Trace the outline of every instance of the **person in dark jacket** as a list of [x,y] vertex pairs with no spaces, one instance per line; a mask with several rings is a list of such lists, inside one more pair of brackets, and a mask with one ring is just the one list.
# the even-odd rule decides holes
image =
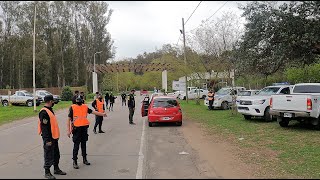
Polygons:
[[79,91],[77,90],[76,90],[74,95],[72,99],[72,103],[75,104],[76,104],[76,99],[79,95]]
[[60,154],[58,142],[60,135],[60,133],[57,119],[54,113],[52,107],[55,105],[54,100],[52,95],[47,95],[43,98],[45,103],[44,108],[41,109],[39,113],[38,130],[38,134],[41,134],[43,140],[44,156],[44,160],[45,178],[51,179],[55,179],[55,176],[51,175],[50,168],[53,164],[54,168],[54,174],[62,175],[66,175],[66,173],[61,170],[60,171],[59,164]]
[[126,107],[126,100],[127,96],[125,92],[122,92],[121,96],[122,100],[122,106],[125,105]]
[[133,117],[135,109],[135,100],[134,96],[135,90],[131,90],[129,96],[128,95],[128,100],[129,116],[129,124],[135,125],[135,123],[133,121]]
[[105,96],[106,108],[107,110],[108,108],[109,99],[110,97],[108,91]]
[[112,93],[111,91],[109,99],[110,100],[110,104],[109,111],[113,111],[113,104],[115,103],[115,99],[118,97],[115,97]]

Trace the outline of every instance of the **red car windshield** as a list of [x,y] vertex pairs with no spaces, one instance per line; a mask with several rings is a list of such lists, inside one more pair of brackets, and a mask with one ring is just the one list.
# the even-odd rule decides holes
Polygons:
[[165,108],[178,106],[178,102],[174,99],[162,98],[156,98],[158,99],[154,99],[153,106],[151,106],[155,108],[157,107],[161,107]]

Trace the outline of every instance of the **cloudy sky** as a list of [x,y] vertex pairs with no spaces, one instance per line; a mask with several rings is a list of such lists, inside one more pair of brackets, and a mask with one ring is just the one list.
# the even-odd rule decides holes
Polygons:
[[[135,58],[138,54],[142,54],[144,52],[153,52],[157,48],[161,48],[163,44],[176,44],[180,34],[179,29],[182,29],[182,17],[186,21],[197,6],[200,1],[107,1],[111,9],[114,10],[107,28],[111,35],[114,41],[114,45],[117,47],[115,60],[121,59],[127,57],[131,57]],[[248,3],[245,1],[228,1],[213,17],[212,15],[227,1],[202,1],[200,5],[186,24],[185,28],[187,32],[199,26],[202,21],[212,16],[211,20],[219,16],[223,11],[232,11],[239,15],[243,12],[238,9],[238,5]]]

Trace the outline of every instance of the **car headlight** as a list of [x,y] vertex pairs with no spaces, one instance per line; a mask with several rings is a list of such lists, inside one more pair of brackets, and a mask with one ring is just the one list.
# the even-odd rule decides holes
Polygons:
[[254,105],[258,105],[262,104],[267,100],[255,100],[253,103]]

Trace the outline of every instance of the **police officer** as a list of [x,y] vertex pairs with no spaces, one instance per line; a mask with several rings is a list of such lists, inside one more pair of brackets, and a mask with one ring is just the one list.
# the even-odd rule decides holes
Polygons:
[[131,90],[129,96],[128,95],[128,100],[129,116],[129,124],[135,125],[135,123],[133,121],[133,117],[135,109],[135,100],[134,96],[135,90]]
[[213,110],[214,95],[214,94],[211,90],[210,90],[208,94],[209,106],[209,110]]
[[[101,94],[99,94],[97,99],[92,102],[92,107],[97,111],[101,113],[105,113],[104,101]],[[95,123],[93,131],[96,135],[97,134],[96,129],[96,128],[99,124],[99,133],[106,133],[101,129],[103,120],[103,116],[100,116],[96,115],[95,118]]]
[[76,99],[76,104],[74,104],[70,107],[68,116],[69,118],[67,125],[68,125],[68,134],[67,134],[69,138],[71,133],[73,134],[72,138],[74,143],[73,154],[73,166],[75,169],[79,169],[77,162],[78,157],[77,159],[80,143],[81,145],[81,149],[83,158],[83,162],[86,166],[91,164],[87,161],[86,146],[86,141],[88,141],[88,128],[90,123],[88,119],[87,120],[87,115],[92,113],[93,114],[106,117],[106,113],[102,113],[95,111],[91,111],[86,104],[82,104],[84,103],[79,95]]
[[77,90],[76,89],[74,96],[72,98],[72,103],[75,104],[76,104],[76,99],[79,95],[79,91]]
[[51,179],[55,179],[55,176],[51,175],[50,168],[53,164],[54,166],[54,174],[62,175],[66,175],[66,173],[61,170],[60,171],[59,164],[60,154],[59,149],[58,142],[60,135],[60,133],[57,119],[54,113],[52,107],[55,105],[54,100],[52,95],[46,95],[44,98],[45,106],[40,110],[39,114],[38,129],[38,133],[41,134],[43,140],[44,156],[44,160],[45,178]]
[[121,95],[122,101],[122,106],[125,105],[126,107],[126,100],[127,96],[125,92],[123,91]]

